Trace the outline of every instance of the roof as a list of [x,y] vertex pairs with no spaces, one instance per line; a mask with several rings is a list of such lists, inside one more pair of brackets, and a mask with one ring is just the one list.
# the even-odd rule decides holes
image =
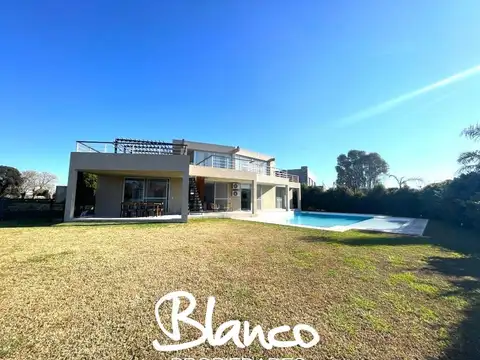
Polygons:
[[172,143],[182,143],[182,141],[186,144],[188,149],[191,149],[201,151],[223,153],[229,153],[252,158],[265,161],[275,161],[274,157],[269,155],[263,154],[245,149],[237,146],[230,146],[214,144],[210,143],[196,142],[188,140],[184,140],[174,139]]

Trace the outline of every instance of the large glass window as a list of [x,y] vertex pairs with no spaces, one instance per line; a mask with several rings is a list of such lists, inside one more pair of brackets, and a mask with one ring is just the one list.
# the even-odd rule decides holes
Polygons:
[[244,171],[255,172],[259,174],[263,174],[266,175],[267,173],[267,162],[246,157],[238,155],[236,155],[235,158],[235,169]]
[[216,182],[215,185],[215,203],[218,209],[222,211],[228,211],[229,196],[228,192],[229,186],[227,183]]
[[164,209],[168,209],[168,201],[169,179],[164,179],[125,178],[124,195],[123,202],[164,202]]
[[226,183],[216,182],[215,185],[215,198],[218,199],[226,199],[229,197],[228,194],[228,184]]
[[194,164],[198,164],[205,165],[207,164],[204,164],[205,161],[211,154],[207,152],[199,151],[194,151]]
[[127,179],[129,178],[125,179],[124,198],[124,202],[136,202],[143,201],[144,195],[144,179]]
[[196,151],[194,153],[194,164],[198,164],[204,166],[208,166],[220,168],[231,168],[232,164],[231,155],[227,154],[214,153],[210,152]]
[[168,180],[164,179],[147,179],[146,184],[145,201],[150,201],[165,200],[168,196]]

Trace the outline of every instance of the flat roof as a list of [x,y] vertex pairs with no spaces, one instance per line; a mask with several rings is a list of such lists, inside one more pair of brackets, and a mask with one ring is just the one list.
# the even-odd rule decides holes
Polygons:
[[273,161],[276,159],[272,156],[252,151],[236,146],[231,146],[209,143],[200,142],[192,141],[184,139],[173,139],[173,143],[178,143],[183,141],[187,146],[187,147],[195,150],[211,152],[230,153],[255,159],[266,161]]

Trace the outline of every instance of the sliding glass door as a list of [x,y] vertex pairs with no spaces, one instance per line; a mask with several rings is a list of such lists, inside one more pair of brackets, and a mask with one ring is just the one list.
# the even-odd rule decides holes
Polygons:
[[126,178],[125,180],[124,193],[124,197],[123,202],[138,202],[143,201],[144,197],[144,179]]
[[229,191],[229,184],[221,182],[210,182],[206,181],[205,184],[205,195],[204,200],[207,204],[207,210],[213,210],[228,211],[230,198]]
[[146,185],[144,201],[147,202],[163,202],[165,209],[168,209],[168,191],[169,183],[168,179],[146,179]]
[[228,189],[228,183],[215,182],[215,203],[218,209],[223,211],[227,211],[228,209],[229,198]]
[[124,191],[124,195],[123,202],[146,202],[163,203],[165,211],[168,211],[168,203],[169,183],[169,179],[140,178],[125,178]]

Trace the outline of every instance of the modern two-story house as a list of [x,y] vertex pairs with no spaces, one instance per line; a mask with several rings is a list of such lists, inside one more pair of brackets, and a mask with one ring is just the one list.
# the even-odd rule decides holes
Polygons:
[[95,210],[95,218],[121,218],[123,203],[162,202],[164,215],[178,215],[179,221],[187,221],[189,214],[214,211],[221,212],[249,212],[254,215],[259,211],[289,210],[293,207],[300,208],[301,200],[299,177],[275,167],[275,157],[258,153],[236,147],[181,140],[174,140],[170,143],[163,142],[127,139],[116,139],[111,142],[87,141],[77,141],[76,151],[71,153],[70,158],[69,176],[65,204],[65,221],[73,221],[74,215],[77,177],[79,172],[86,172],[98,175]]

